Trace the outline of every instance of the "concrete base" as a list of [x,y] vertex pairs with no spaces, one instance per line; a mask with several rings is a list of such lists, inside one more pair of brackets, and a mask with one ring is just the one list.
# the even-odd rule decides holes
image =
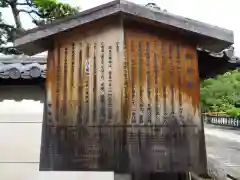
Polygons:
[[124,174],[114,173],[114,180],[162,180],[188,180],[189,178],[188,174],[170,173],[162,173],[146,174],[142,173],[136,174]]
[[132,175],[130,174],[124,174],[114,173],[114,180],[132,180]]

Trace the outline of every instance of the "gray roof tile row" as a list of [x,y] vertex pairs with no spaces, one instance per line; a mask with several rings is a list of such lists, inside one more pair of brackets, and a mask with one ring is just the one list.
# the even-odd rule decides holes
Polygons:
[[42,78],[46,78],[46,62],[45,57],[39,58],[25,58],[17,59],[13,57],[9,58],[3,57],[4,58],[0,58],[0,78],[7,79],[25,79]]

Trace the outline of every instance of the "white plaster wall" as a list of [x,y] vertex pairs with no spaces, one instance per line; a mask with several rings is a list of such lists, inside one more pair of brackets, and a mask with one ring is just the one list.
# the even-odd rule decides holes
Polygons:
[[[40,101],[28,100],[23,100],[25,98],[30,96],[30,94],[43,93],[42,89],[35,87],[23,87],[20,86],[16,87],[0,87],[0,180],[54,180],[52,179],[65,180],[113,180],[113,173],[109,172],[38,172],[39,164],[41,134],[43,110],[43,105]],[[17,96],[23,98],[21,101],[16,101],[9,97]]]

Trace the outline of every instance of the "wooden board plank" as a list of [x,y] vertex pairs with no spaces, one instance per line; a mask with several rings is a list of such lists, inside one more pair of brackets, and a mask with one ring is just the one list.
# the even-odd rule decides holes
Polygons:
[[[49,55],[47,86],[47,100],[51,105],[50,109],[46,109],[47,115],[51,111],[52,117],[51,121],[44,129],[49,129],[42,147],[43,156],[48,160],[43,169],[54,170],[113,170],[118,172],[149,171],[161,172],[172,171],[178,172],[193,171],[203,172],[199,154],[202,147],[199,146],[199,132],[201,125],[199,110],[199,91],[197,59],[195,46],[187,43],[178,38],[166,36],[160,33],[150,33],[129,28],[124,29],[121,25],[112,24],[99,30],[88,31],[77,35],[73,38],[67,38],[65,43],[62,39],[55,44],[54,49]],[[46,152],[52,152],[51,156]]]

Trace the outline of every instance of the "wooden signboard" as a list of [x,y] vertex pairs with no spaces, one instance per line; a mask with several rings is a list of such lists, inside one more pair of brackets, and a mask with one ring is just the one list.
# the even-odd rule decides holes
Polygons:
[[198,62],[195,45],[187,42],[182,39],[159,33],[149,33],[148,31],[125,27],[111,23],[111,25],[102,26],[101,30],[92,29],[84,32],[74,31],[56,37],[54,45],[48,56],[47,92],[43,130],[40,170],[88,170],[126,172],[140,171],[145,172],[183,172],[187,171],[204,172],[205,162],[201,161],[201,154],[205,146],[201,146],[202,127],[200,113]]

